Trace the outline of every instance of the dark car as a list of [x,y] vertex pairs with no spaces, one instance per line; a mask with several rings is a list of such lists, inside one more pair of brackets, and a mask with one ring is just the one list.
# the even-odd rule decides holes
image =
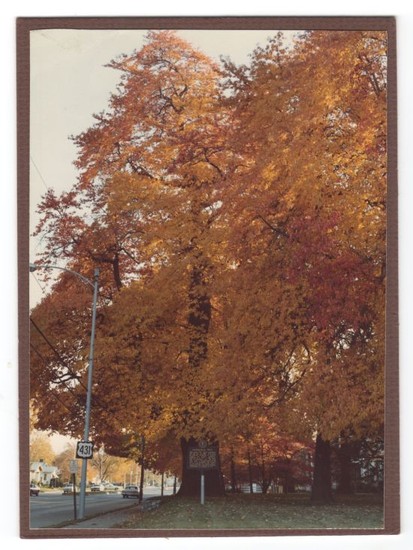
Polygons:
[[34,484],[30,484],[30,496],[39,496],[39,494],[40,490],[38,486]]

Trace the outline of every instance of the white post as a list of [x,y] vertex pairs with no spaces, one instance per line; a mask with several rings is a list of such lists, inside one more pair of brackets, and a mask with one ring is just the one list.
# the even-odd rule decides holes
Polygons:
[[203,472],[201,472],[201,505],[204,505],[205,503],[205,476]]

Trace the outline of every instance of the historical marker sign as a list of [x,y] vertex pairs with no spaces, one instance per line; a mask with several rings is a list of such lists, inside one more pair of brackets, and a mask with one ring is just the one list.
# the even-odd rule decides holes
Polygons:
[[218,454],[216,448],[205,445],[202,441],[198,446],[196,446],[189,448],[188,459],[188,468],[191,469],[200,469],[198,470],[214,469],[218,467]]

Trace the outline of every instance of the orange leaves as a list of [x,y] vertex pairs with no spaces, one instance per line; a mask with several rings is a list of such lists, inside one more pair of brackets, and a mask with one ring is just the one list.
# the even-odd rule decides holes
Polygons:
[[[253,160],[239,173],[237,184],[227,190],[230,203],[223,203],[235,220],[228,250],[237,262],[231,286],[234,290],[234,310],[238,331],[253,369],[260,353],[261,370],[270,374],[273,368],[266,352],[280,347],[286,351],[298,337],[312,350],[311,357],[315,359],[317,346],[327,346],[329,353],[325,358],[328,365],[311,361],[311,372],[321,374],[315,380],[303,363],[304,377],[287,380],[287,386],[295,389],[288,394],[308,419],[317,409],[332,432],[343,422],[363,423],[351,404],[353,372],[339,369],[344,356],[370,349],[375,356],[377,372],[383,372],[384,356],[375,335],[380,334],[384,323],[383,280],[381,276],[385,258],[385,171],[386,150],[383,144],[385,81],[385,61],[381,47],[384,37],[379,32],[373,41],[368,33],[335,33],[315,32],[288,55],[273,56],[273,51],[258,50],[253,61],[253,78],[241,81],[233,101],[239,121],[233,147],[250,155]],[[374,382],[358,361],[355,369],[360,397],[355,406],[376,411],[378,421],[382,420],[379,399],[376,409],[370,393]],[[369,67],[378,72],[370,74],[371,79],[380,81],[380,91],[368,85],[368,68],[359,63],[360,58],[376,60]],[[330,390],[336,399],[323,400]],[[320,376],[331,369],[332,377]],[[333,380],[337,368],[342,375]],[[281,367],[277,373],[282,381],[283,371]],[[248,208],[252,215],[248,218],[245,214]],[[275,353],[276,362],[283,356]]]
[[[123,428],[129,433],[144,432],[160,456],[172,439],[210,434],[225,440],[257,436],[257,442],[271,438],[264,452],[289,459],[298,444],[284,433],[308,436],[317,428],[331,438],[347,425],[378,425],[382,419],[386,194],[386,135],[384,38],[380,33],[310,32],[292,48],[284,48],[280,36],[252,55],[251,67],[237,67],[227,62],[223,70],[171,31],[153,31],[142,49],[109,63],[121,73],[121,83],[106,112],[96,117],[96,124],[75,138],[78,149],[79,182],[71,193],[58,198],[49,192],[41,208],[45,217],[38,232],[49,231],[47,251],[88,273],[95,264],[102,268],[96,348],[96,384],[94,388],[94,428],[103,441]],[[65,323],[44,304],[35,312],[61,332],[60,350],[68,356],[77,373],[84,374],[86,298],[62,279],[50,298],[65,313]],[[65,403],[74,406],[64,429],[74,430],[78,423],[80,396],[61,390],[58,417],[61,422]],[[46,373],[42,372],[40,357],[33,358],[36,397],[45,383],[51,385],[56,364],[49,355]],[[69,324],[70,301],[76,323]],[[45,409],[40,422],[51,422]]]

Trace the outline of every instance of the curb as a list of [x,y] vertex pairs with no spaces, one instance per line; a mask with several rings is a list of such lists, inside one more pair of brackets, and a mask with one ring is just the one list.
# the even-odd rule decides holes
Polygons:
[[134,503],[129,506],[119,509],[100,513],[93,516],[89,516],[85,519],[67,522],[55,527],[60,527],[64,529],[91,528],[95,529],[100,528],[107,529],[124,520],[125,512],[127,513],[134,509],[136,509],[142,512],[150,511],[158,508],[161,503],[161,499],[157,497],[153,497],[144,500],[139,504]]

